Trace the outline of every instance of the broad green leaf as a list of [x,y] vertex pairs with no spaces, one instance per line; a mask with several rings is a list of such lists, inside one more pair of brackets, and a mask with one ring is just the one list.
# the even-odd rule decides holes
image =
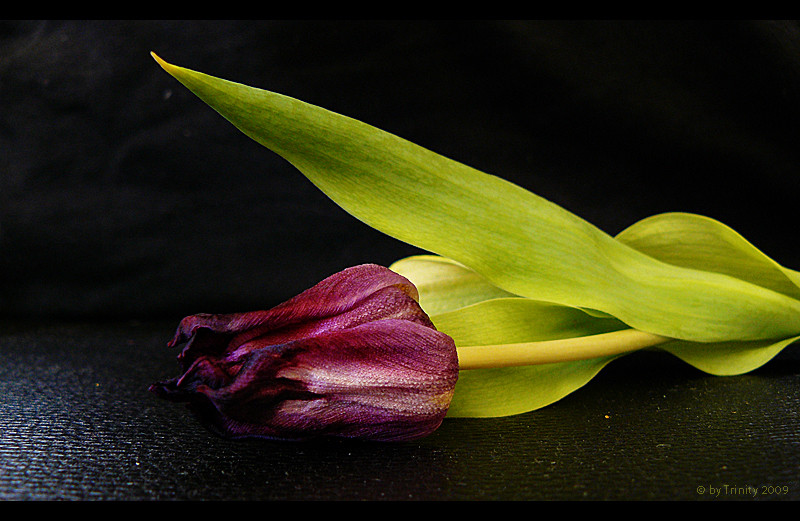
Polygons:
[[587,336],[625,329],[626,325],[617,319],[596,317],[575,308],[524,298],[502,298],[484,301],[451,311],[430,316],[435,326],[452,337],[457,346],[476,345],[487,345],[543,341]]
[[675,212],[655,215],[637,222],[617,235],[617,240],[664,262],[679,266],[725,274],[789,296],[796,299],[800,298],[799,274],[778,264],[729,227],[711,218],[694,214]]
[[[627,327],[615,319],[603,319],[573,308],[522,298],[501,298],[487,300],[432,316],[436,328],[452,336],[458,346],[541,341],[580,337],[619,330]],[[586,360],[521,367],[499,368],[461,371],[448,417],[496,417],[528,412],[551,404],[584,386],[608,364],[620,356],[608,356]],[[734,375],[749,372],[763,365],[800,336],[775,342],[768,341],[712,343],[708,344],[680,341],[670,342],[657,347],[678,357],[700,370],[716,375]]]
[[[436,327],[454,338],[457,346],[554,340],[603,333],[625,328],[624,324],[614,319],[601,319],[577,309],[515,296],[497,288],[480,275],[452,260],[436,256],[419,255],[401,259],[389,267],[412,281],[419,291],[421,306],[431,317]],[[461,371],[454,396],[447,417],[499,417],[532,411],[555,402],[585,385],[607,364],[618,357],[610,356],[586,360],[522,367],[511,367]]]
[[164,69],[251,138],[287,159],[337,204],[368,225],[398,239],[459,262],[485,277],[494,285],[510,293],[572,307],[593,309],[616,317],[635,329],[679,339],[706,342],[741,340],[785,339],[800,334],[800,302],[783,294],[727,275],[664,263],[621,242],[560,207],[507,181],[478,171],[364,123],[279,94],[227,81],[159,61]]
[[[727,226],[711,218],[685,213],[668,213],[650,217],[634,224],[618,235],[617,239],[664,262],[731,275],[791,296],[800,293],[793,280],[796,273],[779,265]],[[452,311],[470,304],[505,296],[480,275],[449,259],[435,256],[414,256],[396,262],[391,266],[420,288],[420,304],[430,314]],[[716,375],[733,375],[746,373],[761,367],[799,337],[787,339],[743,342],[704,343],[677,341],[661,345],[657,348],[669,352],[702,371]],[[471,394],[475,393],[485,397],[491,392],[494,397],[492,401],[480,401],[490,407],[482,415],[496,412],[488,405],[505,399],[518,400],[517,394],[542,395],[545,382],[549,387],[561,372],[571,375],[558,385],[560,392],[579,387],[577,383],[594,376],[594,364],[583,363],[568,371],[564,364],[556,364],[560,369],[522,371],[516,368],[500,370],[484,375],[482,371],[471,371],[459,388],[459,402],[472,399]],[[451,320],[438,324],[439,329],[463,341],[457,345],[480,345],[470,338],[471,330],[480,331],[491,321]],[[541,306],[541,317],[548,311],[554,315],[553,320],[560,316],[569,316],[575,309]],[[519,341],[547,340],[571,336],[546,335]],[[576,331],[573,336],[596,334],[603,331]],[[527,325],[516,322],[521,332],[530,331]],[[502,384],[506,378],[511,392],[505,392]],[[482,384],[484,378],[492,380],[492,386]],[[530,379],[521,378],[521,374],[530,374]],[[542,381],[537,374],[548,374]],[[520,335],[509,333],[514,339]],[[470,410],[478,410],[474,404]]]
[[482,369],[461,371],[456,386],[454,396],[447,414],[448,418],[481,417],[503,417],[533,411],[554,403],[584,386],[618,355],[577,361],[519,367]]
[[[724,224],[710,218],[686,213],[668,213],[650,217],[636,223],[618,235],[618,239],[662,261],[736,276],[789,295],[797,293],[796,272],[782,267]],[[716,343],[705,343],[674,341],[657,347],[671,353],[697,368],[708,373],[718,375],[733,375],[749,372],[765,364],[786,347],[796,341],[799,337],[791,337],[786,339],[757,341],[735,341]],[[451,323],[446,325],[456,336],[465,332],[455,332],[454,327],[471,327],[466,323]],[[473,284],[481,284],[480,280],[474,280],[477,274],[462,274],[461,278],[471,280]],[[433,257],[426,262],[448,262]],[[410,272],[409,277],[413,283],[416,273]],[[538,385],[531,382],[531,391]],[[429,291],[437,289],[429,286]]]
[[[729,227],[711,218],[694,214],[675,212],[652,216],[637,222],[617,235],[617,239],[640,251],[670,264],[726,274],[796,298],[800,297],[800,291],[798,273],[782,266],[766,255]],[[701,370],[714,375],[733,375],[747,373],[765,364],[786,347],[800,338],[796,336],[787,339],[752,341],[733,341],[717,343],[701,343],[682,341],[670,342],[659,347]]]
[[[400,259],[391,265],[390,269],[408,278],[419,290],[421,307],[430,315],[451,311],[474,303],[496,298],[521,297],[505,291],[495,286],[482,276],[456,261],[435,255],[417,255]],[[578,308],[591,315],[601,318],[614,318],[609,315],[592,309]]]
[[[617,320],[594,317],[580,310],[559,305],[522,298],[501,298],[481,302],[431,317],[437,328],[453,336],[456,345],[489,345],[501,343],[529,342],[579,337],[619,330],[627,327]],[[575,391],[591,380],[597,373],[618,356],[610,356],[585,360],[520,367],[498,368],[461,371],[447,417],[497,417],[531,411],[548,405]]]
[[764,340],[760,341],[740,342],[735,341],[706,344],[699,344],[694,342],[678,341],[662,344],[659,348],[674,355],[693,366],[707,373],[720,376],[727,376],[743,374],[755,370],[768,362],[778,354],[786,347],[798,340],[800,336],[796,336],[778,341]]
[[[441,314],[432,316],[437,328],[453,336],[459,346],[536,341],[585,336],[623,328],[624,324],[611,320],[599,320],[576,309],[522,298],[494,300],[497,296],[491,284],[478,274],[451,260],[433,256],[415,256],[394,263],[404,275],[421,288],[420,294]],[[636,223],[617,236],[619,240],[663,261],[736,276],[789,295],[796,294],[794,272],[780,266],[728,227],[710,218],[685,213],[671,213],[651,217]],[[591,360],[535,366],[462,371],[448,417],[495,417],[531,411],[553,403],[583,386],[616,357],[611,356]],[[670,342],[657,347],[708,373],[716,375],[734,375],[749,372],[763,365],[800,336],[776,341],[704,343],[678,341]],[[469,295],[468,299],[451,296]]]
[[464,307],[479,302],[496,298],[507,298],[516,296],[493,285],[477,273],[452,260],[441,257],[428,255],[418,255],[402,259],[392,264],[389,268],[412,281],[419,291],[419,303],[429,316]]
[[[575,308],[509,295],[495,287],[480,275],[454,261],[441,257],[420,255],[399,260],[389,268],[410,279],[419,290],[421,307],[429,313],[436,327],[452,337],[458,346],[474,346],[564,339],[599,334],[626,328],[625,324],[613,318],[602,318]],[[521,367],[497,368],[461,371],[447,417],[498,417],[531,411],[555,402],[585,385],[604,367],[619,356],[608,356],[594,359]]]

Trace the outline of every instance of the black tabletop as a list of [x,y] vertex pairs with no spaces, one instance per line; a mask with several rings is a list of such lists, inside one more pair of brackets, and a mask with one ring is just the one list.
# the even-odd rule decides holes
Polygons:
[[584,387],[546,408],[517,416],[489,419],[447,419],[435,433],[417,441],[387,444],[329,440],[300,443],[225,440],[208,431],[181,405],[160,400],[146,390],[152,382],[177,375],[176,352],[166,347],[181,316],[266,309],[349,266],[368,262],[386,265],[418,250],[366,227],[334,205],[290,165],[242,135],[160,69],[148,54],[153,50],[170,62],[239,82],[280,92],[373,124],[461,162],[520,184],[614,234],[640,219],[665,211],[696,212],[727,223],[782,265],[800,267],[796,204],[800,99],[800,27],[789,21],[285,21],[32,20],[0,22],[0,489],[2,500],[183,500],[773,500],[800,499],[800,355],[793,345],[757,371],[736,377],[711,377],[662,352],[639,352],[613,362]]
[[3,420],[0,447],[0,498],[52,500],[542,500],[776,500],[799,499],[800,361],[796,351],[785,353],[752,374],[726,378],[708,376],[663,353],[637,353],[612,363],[585,387],[553,405],[526,414],[496,419],[447,419],[434,434],[414,442],[388,443],[321,440],[312,442],[230,441],[206,431],[183,406],[161,401],[146,391],[149,384],[175,371],[174,353],[164,346],[174,324],[164,322],[4,323],[0,340],[0,391]]

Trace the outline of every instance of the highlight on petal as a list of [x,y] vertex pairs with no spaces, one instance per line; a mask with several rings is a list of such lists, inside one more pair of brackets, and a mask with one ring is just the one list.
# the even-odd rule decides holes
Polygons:
[[407,279],[379,265],[362,265],[339,272],[286,302],[266,311],[219,315],[202,314],[184,318],[169,345],[185,344],[179,358],[182,375],[150,386],[151,391],[165,399],[187,403],[205,425],[221,435],[234,438],[251,437],[290,440],[327,436],[388,441],[413,439],[433,433],[446,415],[458,376],[458,362],[454,341],[436,329],[417,303],[417,291]]

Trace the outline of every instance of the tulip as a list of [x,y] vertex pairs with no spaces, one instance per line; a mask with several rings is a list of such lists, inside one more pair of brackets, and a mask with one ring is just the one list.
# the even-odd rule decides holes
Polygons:
[[[314,300],[308,295],[276,311],[218,317],[189,317],[177,336],[191,345],[181,357],[187,375],[153,388],[163,396],[191,400],[221,431],[299,437],[307,433],[403,439],[429,432],[412,424],[435,425],[443,409],[452,417],[491,417],[526,412],[548,404],[581,387],[613,358],[656,346],[711,374],[732,375],[753,371],[800,338],[800,276],[762,253],[732,229],[710,218],[678,211],[647,217],[614,237],[569,211],[508,181],[482,172],[362,122],[286,96],[173,65],[152,54],[158,64],[242,132],[290,162],[337,205],[372,228],[430,253],[392,266],[408,279],[396,286],[408,297],[414,280],[430,319],[412,302],[399,305],[409,314],[395,326],[383,314],[386,295],[375,293],[376,308],[346,296],[351,289],[361,287],[360,274],[341,291]],[[445,405],[459,370],[462,374],[449,407]],[[431,322],[457,346],[433,333]],[[348,321],[359,317],[366,322],[352,327]],[[428,337],[417,337],[419,327]]]
[[437,330],[419,305],[417,289],[407,279],[384,267],[368,264],[346,269],[274,308],[264,311],[216,315],[202,314],[183,318],[169,347],[185,344],[178,357],[182,375],[150,386],[150,390],[164,399],[186,403],[204,425],[227,438],[256,437],[285,440],[300,440],[323,436],[389,441],[408,440],[426,436],[439,427],[449,407],[460,370],[454,340]]

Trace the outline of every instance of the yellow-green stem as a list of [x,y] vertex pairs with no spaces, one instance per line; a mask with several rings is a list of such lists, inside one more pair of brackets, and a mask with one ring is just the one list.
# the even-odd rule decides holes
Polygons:
[[627,329],[609,333],[573,338],[535,342],[477,346],[461,346],[457,347],[460,370],[546,364],[595,358],[626,353],[657,345],[673,339],[633,329]]

